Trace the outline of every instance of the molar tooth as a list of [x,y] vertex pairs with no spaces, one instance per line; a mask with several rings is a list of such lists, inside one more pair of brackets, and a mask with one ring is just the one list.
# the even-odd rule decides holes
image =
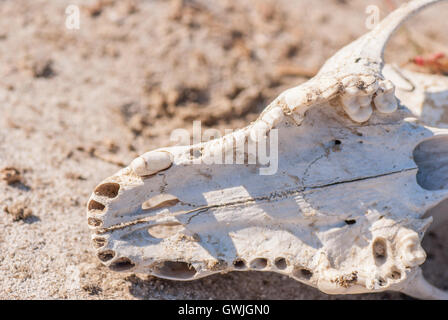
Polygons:
[[365,96],[358,96],[358,101],[361,107],[361,108],[371,106],[372,96],[368,95]]
[[380,112],[385,113],[391,113],[395,111],[398,107],[397,100],[395,96],[395,88],[391,81],[386,80],[381,83],[374,101],[375,106]]
[[[353,121],[360,122],[364,122],[368,120],[372,114],[373,111],[371,107],[371,102],[372,96],[363,94],[360,90],[351,88],[351,91],[345,93],[341,98],[341,102],[344,109],[349,116]],[[353,92],[357,92],[354,95]]]
[[341,98],[341,102],[344,109],[348,114],[353,114],[358,112],[360,108],[360,106],[357,100],[357,98],[356,96],[348,95],[343,95]]
[[397,101],[393,92],[388,92],[386,93],[382,93],[376,96],[374,100],[374,103],[377,110],[383,113],[391,113],[395,111],[396,111],[398,106]]
[[402,261],[405,266],[412,267],[420,265],[424,262],[426,258],[426,254],[422,247],[421,247],[418,235],[414,232],[410,230],[400,232],[399,236],[400,238],[399,243],[399,247],[402,253]]
[[372,115],[373,111],[370,105],[369,106],[361,107],[356,111],[357,112],[351,113],[347,112],[347,113],[353,121],[355,121],[361,123],[366,121],[369,120],[370,116]]
[[172,154],[166,151],[150,151],[140,156],[133,160],[130,166],[135,173],[140,176],[144,176],[154,174],[165,169],[166,169],[172,165],[173,159]]

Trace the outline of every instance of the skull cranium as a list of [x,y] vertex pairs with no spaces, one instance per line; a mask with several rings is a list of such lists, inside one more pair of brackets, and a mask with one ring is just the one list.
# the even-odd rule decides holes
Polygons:
[[[112,270],[139,272],[176,280],[191,280],[217,273],[238,270],[258,270],[279,272],[330,294],[343,294],[397,290],[418,298],[448,298],[448,294],[426,283],[419,267],[427,257],[421,246],[422,237],[433,219],[428,214],[448,197],[448,175],[443,175],[447,156],[448,130],[428,126],[418,119],[417,105],[397,104],[394,84],[397,77],[391,70],[383,73],[383,50],[391,34],[405,19],[437,0],[416,0],[403,6],[381,22],[375,29],[341,50],[327,62],[315,77],[300,86],[285,91],[264,110],[257,121],[238,131],[218,139],[196,145],[161,148],[144,154],[120,171],[97,186],[88,204],[88,223],[93,231],[92,240],[100,260]],[[205,162],[211,154],[235,155],[238,142],[246,143],[274,133],[278,134],[278,172],[273,175],[259,175],[256,170],[261,165],[245,163],[230,165]],[[243,149],[246,158],[254,155]]]

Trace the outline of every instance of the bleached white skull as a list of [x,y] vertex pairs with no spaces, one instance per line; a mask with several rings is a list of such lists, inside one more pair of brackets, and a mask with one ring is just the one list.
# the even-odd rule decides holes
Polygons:
[[[419,267],[427,258],[420,241],[432,220],[431,213],[441,207],[448,196],[448,130],[426,126],[420,118],[427,88],[420,90],[418,75],[413,75],[418,87],[412,94],[398,90],[405,103],[397,104],[394,82],[400,81],[401,73],[390,66],[383,75],[383,51],[389,37],[405,19],[436,0],[417,0],[404,5],[386,18],[372,31],[341,50],[327,62],[315,77],[300,86],[285,91],[268,106],[254,123],[222,138],[191,146],[166,147],[146,153],[134,160],[131,164],[97,186],[88,202],[88,223],[93,232],[92,240],[100,260],[112,270],[145,273],[173,280],[193,280],[216,273],[238,270],[258,270],[278,272],[330,294],[343,294],[397,290],[418,298],[448,298],[448,294],[426,283]],[[278,134],[278,149],[270,148],[271,152],[278,151],[278,170],[273,175],[260,175],[261,163],[249,164],[248,159],[260,157],[254,151],[236,148],[270,135]],[[217,164],[209,161],[212,155],[221,153],[231,157],[243,156],[244,164]],[[448,85],[440,89],[447,97]]]

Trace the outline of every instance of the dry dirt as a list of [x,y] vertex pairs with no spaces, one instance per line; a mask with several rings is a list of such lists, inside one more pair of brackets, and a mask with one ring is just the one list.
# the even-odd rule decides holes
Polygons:
[[[95,185],[128,163],[137,155],[153,148],[168,145],[171,131],[176,128],[191,129],[193,120],[202,120],[203,126],[221,129],[241,127],[253,120],[262,109],[283,90],[305,81],[338,49],[365,32],[366,5],[378,4],[383,18],[399,0],[333,0],[231,1],[222,0],[168,1],[156,0],[128,1],[2,0],[0,6],[0,171],[0,206],[0,298],[5,299],[408,299],[403,294],[391,293],[331,297],[275,273],[235,272],[190,282],[173,282],[143,275],[115,273],[109,271],[99,263],[90,244],[84,206]],[[417,54],[448,51],[447,19],[448,5],[443,4],[425,11],[396,34],[387,52],[387,61],[404,64]],[[425,246],[429,252],[424,271],[430,281],[448,290],[448,241],[446,232],[435,230],[426,235]],[[79,31],[65,28],[65,9],[70,3],[81,7],[81,23]]]

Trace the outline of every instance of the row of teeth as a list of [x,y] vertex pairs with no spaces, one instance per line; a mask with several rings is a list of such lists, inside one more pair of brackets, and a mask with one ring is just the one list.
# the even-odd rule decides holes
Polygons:
[[372,99],[376,108],[379,112],[388,114],[396,111],[398,106],[392,82],[385,80],[380,83],[378,89],[375,94],[369,94],[362,90],[355,87],[347,88],[340,98],[343,108],[347,114],[353,121],[361,123],[369,120],[373,112],[372,103]]
[[[259,141],[261,137],[266,137],[269,131],[280,122],[284,115],[281,107],[276,106],[267,112],[247,130],[240,130],[215,141],[210,141],[204,149],[205,149],[208,154],[217,154],[218,152],[222,152],[226,153],[232,150],[241,142],[244,142],[248,136],[255,142]],[[170,152],[166,150],[161,150],[147,152],[133,160],[130,166],[135,173],[140,176],[148,176],[169,168],[174,163],[174,155]],[[176,147],[172,147],[172,151],[175,151]]]
[[[388,114],[396,111],[398,106],[392,82],[385,80],[380,82],[376,92],[372,94],[356,87],[347,88],[340,98],[343,108],[347,114],[353,121],[361,123],[369,120],[373,112],[372,101],[379,112]],[[206,151],[212,154],[223,151],[224,153],[234,149],[238,141],[243,141],[247,135],[255,142],[266,136],[270,130],[278,124],[284,116],[283,109],[279,106],[275,106],[266,112],[246,131],[243,130],[237,131],[216,141],[212,141],[209,143]],[[174,161],[174,157],[169,151],[152,151],[144,154],[137,158],[131,163],[131,167],[136,174],[140,176],[145,176],[154,174],[170,167]]]

